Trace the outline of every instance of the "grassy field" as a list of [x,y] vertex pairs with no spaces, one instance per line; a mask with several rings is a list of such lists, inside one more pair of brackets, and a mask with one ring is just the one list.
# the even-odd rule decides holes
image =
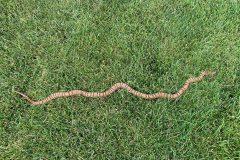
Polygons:
[[[0,159],[240,159],[240,2],[236,0],[211,0],[207,1],[185,0],[141,0],[135,1],[125,0],[112,2],[104,0],[88,1],[72,1],[68,0],[54,1],[1,0],[0,5],[0,131]],[[81,97],[59,98],[45,105],[33,106],[13,91],[19,91],[24,92],[36,100],[43,98],[53,92],[74,89],[81,89],[91,91],[103,91],[114,83],[121,81],[142,92],[151,93],[160,91],[173,92],[180,88],[186,79],[191,75],[197,76],[203,68],[216,71],[216,75],[212,77],[206,77],[203,81],[193,84],[182,97],[175,100],[160,99],[147,101],[134,96],[123,90],[105,98],[89,98]]]

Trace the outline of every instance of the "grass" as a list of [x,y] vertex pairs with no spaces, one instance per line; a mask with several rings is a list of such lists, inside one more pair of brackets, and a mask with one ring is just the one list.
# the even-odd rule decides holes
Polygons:
[[[240,29],[240,3],[236,0],[227,1],[223,0],[195,1],[186,0],[178,1],[167,0],[109,1],[102,0],[96,1],[27,1],[8,0],[0,2],[0,105],[0,159],[7,159],[179,159],[240,159],[240,153]],[[53,92],[61,90],[80,89],[92,91],[99,91],[104,90],[116,82],[122,81],[143,92],[151,93],[160,91],[173,92],[179,88],[190,75],[198,75],[202,69],[211,69],[218,73],[213,77],[207,77],[202,81],[192,85],[182,97],[174,101],[162,99],[148,101],[134,96],[122,90],[106,98],[88,98],[82,97],[60,98],[44,105],[32,106],[21,97],[15,94],[15,90],[23,92],[36,99],[40,99]]]

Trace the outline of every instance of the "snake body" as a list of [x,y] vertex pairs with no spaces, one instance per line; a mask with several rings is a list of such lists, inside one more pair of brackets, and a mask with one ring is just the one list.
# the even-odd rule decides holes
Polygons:
[[203,71],[202,71],[198,77],[191,77],[187,79],[182,87],[176,93],[172,94],[171,93],[159,92],[151,94],[143,93],[136,90],[129,86],[128,84],[120,82],[121,83],[116,83],[110,87],[110,88],[103,92],[89,92],[81,90],[74,90],[62,92],[56,92],[51,94],[44,99],[38,101],[34,101],[24,94],[16,91],[16,93],[20,94],[22,96],[31,103],[31,104],[36,105],[44,104],[50,101],[59,97],[67,97],[77,95],[79,95],[87,97],[105,97],[110,95],[114,92],[120,89],[125,89],[129,92],[136,96],[141,97],[145,99],[167,98],[171,99],[175,99],[182,95],[186,90],[188,88],[190,83],[196,82],[201,80],[204,76],[213,74],[213,72]]

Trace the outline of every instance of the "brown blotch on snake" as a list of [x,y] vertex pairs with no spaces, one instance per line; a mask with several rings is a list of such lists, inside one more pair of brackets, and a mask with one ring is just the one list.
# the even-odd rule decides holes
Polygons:
[[128,84],[124,83],[117,83],[111,86],[110,88],[103,92],[90,92],[79,90],[74,90],[63,92],[58,92],[50,94],[49,96],[44,99],[38,101],[34,101],[24,94],[20,92],[14,91],[24,97],[27,101],[28,100],[31,104],[36,105],[44,104],[50,101],[59,97],[66,97],[70,96],[77,95],[88,97],[105,97],[110,95],[114,92],[120,89],[125,89],[129,92],[136,96],[141,97],[145,99],[167,98],[171,99],[175,99],[179,97],[186,91],[189,86],[190,83],[196,82],[202,80],[203,77],[207,75],[213,75],[214,73],[215,72],[206,71],[202,71],[198,77],[192,77],[186,80],[183,86],[178,91],[173,94],[169,93],[161,92],[150,94],[140,92],[131,88]]

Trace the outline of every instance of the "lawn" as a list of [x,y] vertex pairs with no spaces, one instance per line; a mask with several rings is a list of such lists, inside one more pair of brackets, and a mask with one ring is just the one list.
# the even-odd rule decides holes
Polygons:
[[[114,1],[100,0],[73,1],[67,0],[54,1],[6,0],[1,0],[0,7],[0,159],[240,159],[240,153],[240,2],[236,0],[211,0],[207,1],[187,0],[118,0]],[[146,100],[136,97],[124,90],[119,91],[106,98],[88,98],[79,96],[64,98],[59,98],[43,105],[33,106],[13,91],[21,91],[36,100],[42,99],[53,92],[80,89],[90,91],[103,91],[116,82],[125,82],[134,88],[142,92],[153,93],[161,91],[172,93],[179,89],[189,76],[198,76],[203,69],[215,71],[215,75],[211,77],[206,77],[201,81],[191,85],[183,95],[175,100],[164,99]]]

